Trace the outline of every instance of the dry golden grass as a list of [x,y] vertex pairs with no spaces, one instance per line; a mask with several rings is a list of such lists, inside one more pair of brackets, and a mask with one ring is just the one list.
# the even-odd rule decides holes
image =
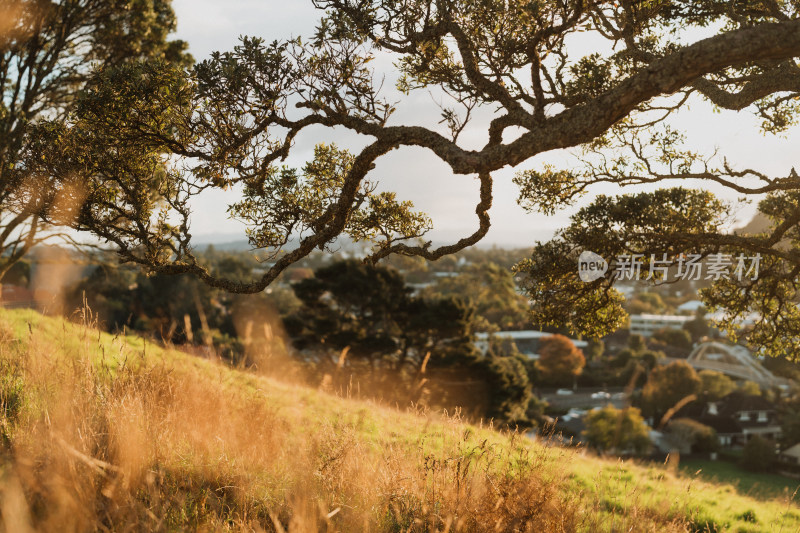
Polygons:
[[577,527],[573,504],[561,498],[556,477],[545,475],[544,456],[533,458],[525,447],[509,446],[499,450],[487,442],[478,442],[455,421],[430,433],[438,442],[436,453],[413,455],[363,442],[351,423],[323,420],[304,431],[294,425],[303,423],[302,415],[293,420],[291,407],[277,411],[257,393],[232,387],[210,375],[175,364],[175,360],[138,357],[119,338],[120,354],[112,361],[102,354],[107,348],[90,329],[83,329],[79,346],[57,345],[34,331],[25,347],[4,324],[0,350],[4,378],[3,409],[8,444],[3,468],[2,515],[7,531],[174,530],[341,531],[574,531]]
[[[90,327],[76,326],[27,312],[0,312],[0,409],[3,444],[0,478],[0,511],[5,531],[289,531],[428,531],[457,532],[686,531],[691,517],[684,503],[638,494],[634,485],[620,492],[620,486],[599,476],[596,487],[580,486],[570,465],[588,461],[569,450],[540,446],[526,438],[461,424],[458,418],[401,412],[365,402],[349,400],[229,368],[214,362],[158,348],[137,339],[102,335]],[[598,474],[609,466],[596,462]]]

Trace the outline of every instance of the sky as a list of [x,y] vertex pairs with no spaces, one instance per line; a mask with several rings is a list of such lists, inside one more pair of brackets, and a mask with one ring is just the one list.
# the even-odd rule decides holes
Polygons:
[[[268,41],[311,34],[320,14],[308,0],[172,0],[178,21],[176,37],[187,41],[196,60],[200,61],[216,50],[223,51],[233,49],[241,35],[262,37]],[[400,199],[413,201],[416,208],[432,216],[435,228],[427,237],[438,243],[449,242],[470,234],[478,227],[474,212],[478,197],[478,182],[473,176],[453,176],[447,166],[425,149],[413,148],[396,151],[381,159],[369,179],[380,182],[380,189],[396,191]],[[782,138],[762,136],[757,129],[759,120],[746,113],[716,112],[707,104],[698,102],[676,117],[675,123],[683,128],[694,148],[706,152],[717,149],[736,165],[783,176],[796,164],[798,127]],[[493,174],[495,183],[493,207],[490,213],[493,227],[481,245],[490,245],[527,247],[539,240],[548,240],[557,229],[568,224],[570,215],[597,194],[616,194],[621,191],[613,186],[598,187],[572,207],[549,217],[539,213],[526,213],[516,202],[518,190],[511,180],[516,171],[551,163],[564,167],[574,163],[573,155],[564,151],[536,156],[515,169],[505,168]],[[215,192],[199,197],[193,204],[192,232],[198,242],[244,240],[244,225],[228,217],[225,208],[234,198],[235,193]],[[402,101],[393,118],[394,123],[417,124],[436,128],[439,112],[430,93],[417,92]],[[363,139],[342,132],[318,129],[299,136],[291,163],[300,166],[318,142],[333,142],[346,147],[363,145]],[[732,226],[744,225],[753,215],[755,206],[739,204],[737,195],[721,188],[702,183],[689,183],[684,185],[710,189],[736,205],[737,219]],[[485,128],[478,124],[462,133],[463,145],[478,148],[485,142]],[[396,73],[390,61],[378,61],[375,69],[390,81]],[[592,43],[578,41],[576,48],[590,51]],[[648,189],[627,187],[625,192]]]

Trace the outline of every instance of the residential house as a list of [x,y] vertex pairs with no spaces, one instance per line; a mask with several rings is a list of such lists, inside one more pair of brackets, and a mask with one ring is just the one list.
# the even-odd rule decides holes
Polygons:
[[752,436],[757,435],[763,438],[775,440],[781,436],[781,427],[777,419],[777,412],[774,404],[761,396],[751,395],[738,391],[730,394],[718,401],[703,403],[695,401],[688,404],[675,414],[674,418],[686,417],[713,428],[716,432],[721,446],[726,447],[743,447]]
[[779,455],[779,460],[784,463],[797,466],[800,466],[800,442],[794,445],[783,451]]

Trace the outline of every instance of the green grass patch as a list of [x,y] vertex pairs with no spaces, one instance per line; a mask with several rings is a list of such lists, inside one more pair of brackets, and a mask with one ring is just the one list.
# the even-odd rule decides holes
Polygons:
[[800,502],[800,480],[790,478],[776,474],[751,472],[727,461],[695,460],[681,461],[681,471],[688,476],[697,477],[709,481],[733,486],[738,493],[758,499],[765,500],[777,498],[791,498],[795,503]]

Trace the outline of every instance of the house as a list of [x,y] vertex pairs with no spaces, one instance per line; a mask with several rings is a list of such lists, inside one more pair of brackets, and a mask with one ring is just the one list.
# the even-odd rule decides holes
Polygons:
[[52,301],[55,295],[46,291],[38,290],[33,291],[27,288],[21,286],[9,284],[0,284],[0,307],[11,308],[36,308],[44,303]]
[[800,465],[800,443],[798,443],[783,451],[779,455],[779,460],[784,463],[794,465]]
[[32,303],[34,299],[34,295],[33,292],[26,288],[21,286],[9,284],[2,284],[0,287],[0,302],[5,306],[17,306]]
[[744,446],[750,438],[756,435],[766,439],[775,440],[781,436],[781,427],[777,420],[777,412],[774,404],[761,396],[751,395],[738,391],[727,395],[719,401],[703,403],[699,402],[691,402],[685,406],[674,415],[675,418],[683,417],[691,419],[715,429],[721,446],[735,448]]

